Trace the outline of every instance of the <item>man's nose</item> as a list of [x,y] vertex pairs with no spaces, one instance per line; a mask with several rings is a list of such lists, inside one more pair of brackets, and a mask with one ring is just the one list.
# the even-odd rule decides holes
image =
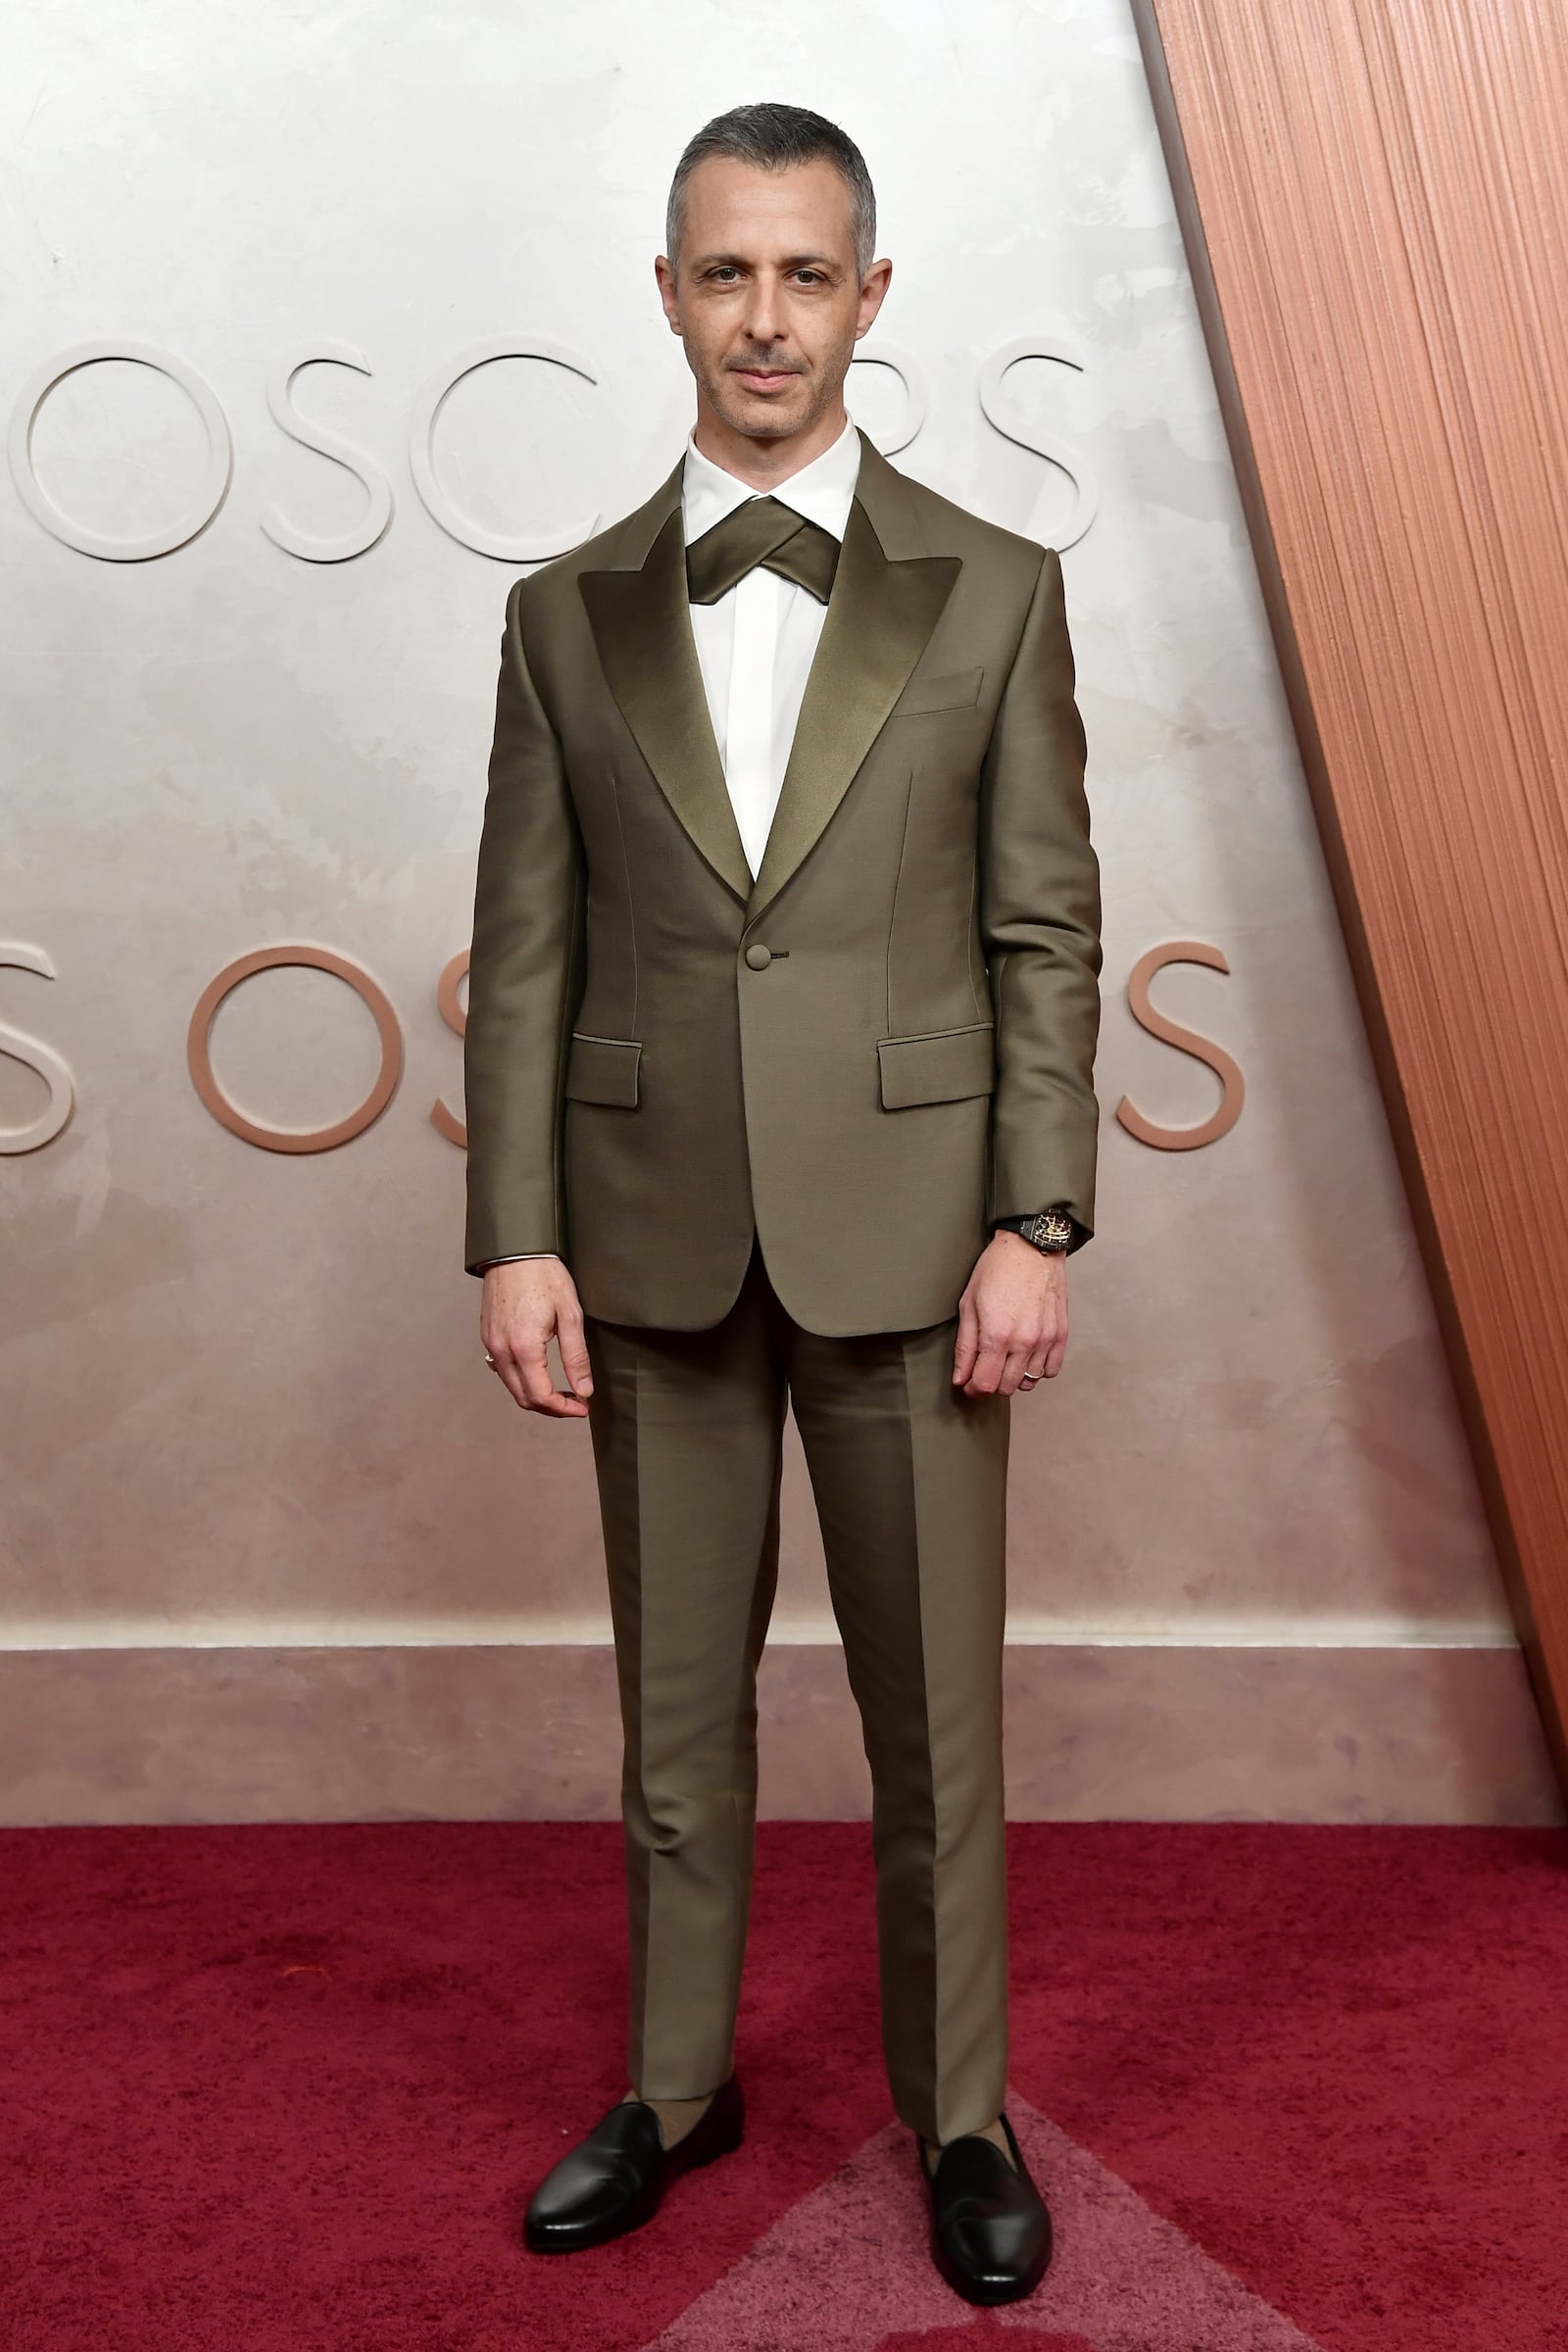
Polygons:
[[750,338],[758,344],[768,345],[780,339],[784,330],[778,283],[770,275],[760,272],[753,279],[745,323]]

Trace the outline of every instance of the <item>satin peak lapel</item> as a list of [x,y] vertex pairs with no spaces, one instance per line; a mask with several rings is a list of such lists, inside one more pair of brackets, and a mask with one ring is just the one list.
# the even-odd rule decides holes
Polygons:
[[890,562],[858,495],[852,506],[840,560],[760,869],[748,897],[748,919],[754,918],[804,861],[829,822],[921,657],[961,568],[959,558],[922,556]]
[[713,733],[689,617],[682,514],[678,501],[650,548],[641,568],[582,573],[579,585],[606,680],[660,787],[696,848],[744,904],[753,886]]

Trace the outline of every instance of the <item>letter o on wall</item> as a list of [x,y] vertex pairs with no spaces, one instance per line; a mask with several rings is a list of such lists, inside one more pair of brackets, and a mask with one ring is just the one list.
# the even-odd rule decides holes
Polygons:
[[[44,364],[23,387],[12,416],[8,443],[11,467],[20,496],[40,525],[64,544],[87,556],[106,561],[138,562],[162,557],[185,545],[208,525],[224,501],[232,471],[232,443],[224,414],[215,393],[195,369],[172,353],[143,341],[113,337],[81,343]],[[47,494],[32,467],[31,441],[37,416],[52,387],[76,369],[107,361],[123,361],[142,365],[170,378],[187,394],[204,423],[208,446],[202,483],[189,515],[163,530],[136,538],[117,538],[96,532],[69,518]]]
[[[213,1116],[233,1134],[262,1149],[284,1152],[315,1152],[334,1149],[358,1137],[381,1115],[395,1093],[402,1067],[402,1036],[396,1013],[387,996],[362,967],[328,950],[297,944],[256,950],[224,967],[206,987],[193,1011],[187,1038],[187,1062],[196,1092]],[[258,972],[279,966],[301,966],[322,970],[343,980],[363,999],[376,1023],[381,1045],[381,1064],[375,1081],[365,1102],[344,1119],[321,1129],[300,1131],[271,1128],[252,1120],[227,1100],[218,1085],[210,1057],[210,1032],[220,1005],[237,985]]]

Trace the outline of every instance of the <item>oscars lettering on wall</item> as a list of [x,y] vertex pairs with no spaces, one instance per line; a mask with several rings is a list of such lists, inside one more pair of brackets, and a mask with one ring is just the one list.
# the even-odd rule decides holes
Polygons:
[[[224,503],[233,477],[233,440],[220,400],[199,371],[177,354],[134,338],[103,338],[75,345],[42,365],[21,390],[9,427],[9,458],[19,494],[39,525],[68,548],[100,561],[138,563],[174,553],[207,527]],[[242,1142],[277,1152],[312,1153],[337,1149],[365,1133],[394,1101],[403,1067],[402,1026],[386,993],[362,964],[323,947],[295,943],[255,949],[225,965],[205,988],[189,1020],[185,1059],[197,1096],[213,1117]],[[108,362],[132,362],[163,373],[186,392],[208,436],[203,477],[187,514],[156,533],[117,538],[77,523],[58,507],[36,476],[30,448],[36,419],[51,390],[74,370]],[[224,1091],[213,1068],[209,1040],[217,1011],[233,989],[269,969],[300,965],[334,975],[357,993],[376,1023],[381,1056],[375,1080],[362,1103],[326,1126],[304,1131],[276,1127],[241,1109]],[[413,398],[409,466],[422,504],[441,529],[476,554],[514,565],[544,564],[583,543],[602,522],[596,512],[520,535],[486,530],[459,513],[438,484],[432,453],[437,416],[453,387],[476,369],[509,358],[557,367],[595,386],[600,378],[593,359],[556,340],[533,336],[492,338],[469,346],[430,373]],[[306,366],[325,363],[371,374],[365,357],[349,343],[320,337],[279,364],[267,382],[268,412],[283,434],[352,472],[368,494],[368,513],[351,532],[329,539],[308,535],[272,505],[260,518],[262,531],[283,552],[305,562],[337,563],[368,553],[391,527],[393,486],[374,458],[338,435],[303,419],[293,406],[294,379]],[[1153,1149],[1182,1152],[1213,1143],[1235,1126],[1246,1095],[1242,1071],[1225,1050],[1156,1010],[1149,985],[1164,965],[1185,961],[1229,973],[1224,954],[1201,941],[1178,940],[1158,944],[1141,956],[1128,981],[1127,1003],[1140,1028],[1208,1066],[1220,1081],[1222,1101],[1207,1118],[1187,1128],[1158,1125],[1122,1095],[1113,1113],[1130,1136]],[[1037,334],[1010,341],[986,359],[976,388],[981,411],[996,432],[1043,459],[1070,483],[1073,502],[1067,519],[1050,533],[1058,553],[1081,541],[1096,516],[1099,491],[1092,464],[1076,446],[1033,431],[1009,407],[1004,379],[1017,364],[1034,359],[1082,371],[1055,338]],[[0,1054],[31,1070],[48,1091],[45,1106],[24,1127],[0,1129],[0,1155],[31,1152],[56,1140],[70,1122],[76,1092],[73,1073],[56,1051],[29,1034],[0,1022]],[[919,362],[900,347],[879,339],[861,346],[856,365],[888,369],[902,385],[903,409],[896,424],[870,436],[885,456],[908,447],[924,425],[929,401]],[[452,956],[439,976],[436,1001],[446,1025],[461,1038],[466,952]],[[0,945],[0,963],[53,980],[55,966],[39,947]],[[463,1122],[437,1098],[428,1121],[446,1141],[466,1146]],[[1041,537],[1033,513],[1022,527]]]
[[[253,950],[223,966],[203,991],[192,1012],[186,1039],[187,1067],[197,1095],[212,1116],[237,1138],[260,1149],[288,1153],[311,1153],[333,1150],[358,1138],[378,1119],[396,1095],[403,1064],[402,1027],[388,995],[364,966],[333,951],[301,942]],[[376,1023],[381,1058],[374,1082],[362,1103],[328,1126],[301,1131],[270,1126],[237,1106],[222,1089],[212,1066],[209,1039],[218,1010],[231,991],[265,971],[287,967],[318,969],[339,978],[361,998]],[[1127,1000],[1134,1018],[1148,1033],[1205,1063],[1219,1078],[1223,1098],[1211,1116],[1190,1127],[1165,1127],[1148,1119],[1123,1094],[1113,1114],[1132,1137],[1155,1150],[1178,1151],[1202,1147],[1230,1131],[1240,1115],[1246,1087],[1239,1065],[1221,1047],[1156,1010],[1148,992],[1153,975],[1169,963],[1192,962],[1228,974],[1230,967],[1220,949],[1195,940],[1180,940],[1158,944],[1140,957],[1128,982]],[[27,1127],[0,1130],[0,1154],[27,1153],[55,1140],[68,1124],[76,1094],[73,1074],[53,1049],[29,1035],[0,1022],[0,1054],[31,1069],[49,1090],[49,1104]],[[466,950],[450,957],[439,975],[435,999],[444,1023],[461,1039],[466,1024],[461,993],[467,967]],[[0,964],[55,978],[50,958],[39,949],[0,943]],[[429,1123],[445,1140],[462,1149],[466,1141],[464,1124],[438,1097],[428,1112]]]
[[[139,563],[173,553],[205,531],[223,505],[233,477],[233,438],[217,393],[195,368],[175,353],[134,338],[101,338],[73,346],[42,365],[24,385],[13,411],[8,439],[11,468],[20,496],[36,522],[66,547],[100,561]],[[67,516],[39,481],[31,457],[35,422],[52,389],[75,370],[108,362],[133,362],[165,375],[188,395],[208,437],[204,474],[188,514],[158,532],[116,538]],[[469,346],[431,373],[414,396],[408,459],[416,489],[432,519],[458,543],[490,559],[520,565],[543,563],[569,552],[593,534],[603,518],[598,513],[580,514],[541,531],[513,535],[487,530],[458,512],[438,482],[432,454],[437,416],[451,391],[472,371],[503,360],[521,360],[557,367],[595,386],[600,377],[592,359],[557,340],[536,336],[492,338]],[[310,535],[289,522],[275,504],[261,517],[261,528],[274,545],[303,562],[339,563],[365,554],[387,534],[394,507],[391,483],[373,456],[297,414],[292,401],[294,379],[308,365],[336,365],[369,376],[374,371],[354,345],[320,337],[279,364],[267,384],[268,413],[286,436],[352,472],[367,493],[368,512],[351,532],[329,539]],[[991,356],[982,369],[977,394],[985,417],[1001,435],[1039,456],[1069,479],[1075,502],[1066,528],[1052,535],[1059,553],[1077,543],[1093,521],[1098,496],[1089,460],[1065,443],[1037,437],[1010,415],[1003,391],[1004,377],[1019,362],[1038,358],[1081,372],[1081,365],[1041,336],[1017,339]],[[862,344],[855,365],[887,369],[901,381],[905,406],[896,425],[869,436],[887,457],[910,446],[926,420],[927,397],[919,363],[902,348],[880,339]]]

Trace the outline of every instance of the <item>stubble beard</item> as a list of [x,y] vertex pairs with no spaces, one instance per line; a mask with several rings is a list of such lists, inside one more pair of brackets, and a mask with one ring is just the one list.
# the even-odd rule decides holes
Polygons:
[[772,440],[808,431],[833,402],[848,371],[848,362],[841,370],[798,376],[796,380],[807,387],[807,405],[798,409],[792,399],[788,409],[743,391],[732,371],[720,366],[699,376],[709,403],[728,428],[753,440]]

